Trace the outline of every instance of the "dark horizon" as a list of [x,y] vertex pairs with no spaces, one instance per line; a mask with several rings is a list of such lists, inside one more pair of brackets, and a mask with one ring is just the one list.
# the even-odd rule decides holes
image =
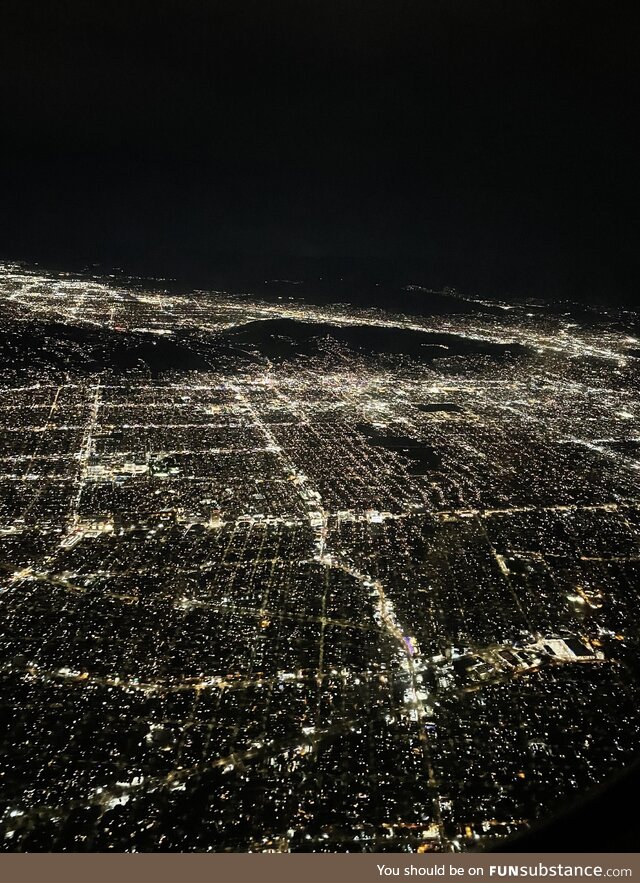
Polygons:
[[591,301],[630,302],[640,281],[640,263],[635,245],[639,189],[632,130],[637,108],[638,67],[632,30],[623,7],[597,2],[419,2],[280,3],[276,8],[253,2],[135,2],[122,8],[71,1],[53,6],[14,0],[4,13],[3,144],[0,257],[74,268],[96,262],[143,274],[172,276],[206,285],[239,273],[250,279],[293,272],[342,272],[472,290],[487,296],[523,295]]

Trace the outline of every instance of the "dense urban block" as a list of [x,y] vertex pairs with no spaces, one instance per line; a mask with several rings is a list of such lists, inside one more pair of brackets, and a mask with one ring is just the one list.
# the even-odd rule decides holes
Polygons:
[[488,302],[452,291],[434,293],[409,285],[411,296],[425,299],[423,315],[303,301],[283,282],[270,297],[219,292],[174,293],[169,283],[71,276],[0,264],[0,535],[2,848],[7,851],[462,851],[499,841],[531,826],[624,768],[640,750],[640,439],[638,315],[627,311],[583,309],[534,301]]

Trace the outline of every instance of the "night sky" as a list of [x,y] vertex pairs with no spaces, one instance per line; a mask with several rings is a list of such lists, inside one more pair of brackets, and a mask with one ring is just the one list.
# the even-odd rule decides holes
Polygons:
[[234,267],[283,277],[330,268],[356,267],[435,285],[449,284],[488,294],[521,293],[590,299],[632,298],[640,282],[638,144],[631,135],[638,122],[638,34],[631,15],[632,4],[557,0],[305,0],[129,2],[4,0],[2,16],[0,256],[74,268],[93,262],[209,283]]

